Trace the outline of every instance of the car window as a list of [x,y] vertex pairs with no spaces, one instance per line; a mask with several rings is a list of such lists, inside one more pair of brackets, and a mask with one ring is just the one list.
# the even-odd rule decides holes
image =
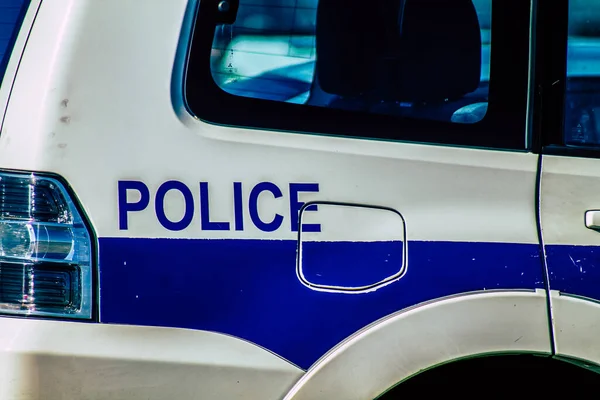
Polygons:
[[[328,72],[321,75],[325,87],[314,91],[315,68],[317,64],[317,20],[319,0],[241,0],[236,22],[229,25],[223,24],[216,27],[211,56],[211,69],[213,78],[220,88],[233,95],[286,102],[352,109],[363,108],[369,111],[408,115],[415,106],[409,95],[403,100],[400,93],[383,93],[384,89],[407,74],[408,81],[421,78],[420,92],[432,91],[428,86],[440,85],[431,77],[420,77],[411,67],[402,72],[403,62],[402,45],[394,42],[394,36],[411,35],[409,29],[418,30],[411,23],[419,24],[418,16],[411,16],[408,3],[404,3],[405,10],[398,10],[397,20],[405,19],[402,23],[389,23],[396,32],[391,33],[387,44],[382,35],[364,33],[370,42],[361,43],[360,37],[352,47],[352,40],[344,41],[355,27],[338,25],[329,29],[321,29],[320,51],[329,53],[339,50],[335,57],[328,57],[327,64],[319,67],[349,72],[343,79],[375,78],[380,74],[385,75],[379,88],[377,82],[366,82],[362,90],[332,81]],[[478,49],[456,46],[457,57],[471,51],[479,52],[479,65],[464,64],[463,69],[477,69],[479,80],[456,91],[456,111],[462,106],[471,106],[481,112],[471,114],[472,118],[454,118],[458,122],[476,123],[484,117],[486,106],[475,108],[476,103],[486,103],[488,94],[491,24],[491,0],[474,1],[474,18],[464,19],[476,27]],[[442,18],[445,10],[438,3],[438,8],[433,7],[425,10],[416,10],[437,21],[440,30],[460,32],[457,27]],[[439,108],[435,113],[433,105],[429,112],[414,112],[421,117],[447,120],[449,115]],[[359,9],[344,15],[350,23],[359,23],[364,17]],[[328,13],[335,13],[339,3],[329,1],[332,6],[322,8],[322,18],[331,18]],[[359,61],[367,65],[372,60],[373,68],[354,68],[348,63],[358,63],[355,57],[372,58]],[[425,46],[426,32],[416,32],[423,36],[416,39],[416,46]],[[397,92],[407,90],[405,82],[398,82]],[[374,99],[362,101],[360,95],[369,96],[368,89],[373,91],[370,95]],[[426,57],[422,52],[412,51],[411,57]],[[466,32],[461,39],[467,41],[473,32]],[[393,8],[381,8],[381,14],[388,12]],[[446,98],[437,97],[435,102],[444,102]],[[449,9],[457,9],[449,1]],[[388,60],[375,61],[378,56]],[[442,51],[433,47],[429,51]],[[450,89],[447,97],[452,96]],[[373,28],[365,24],[366,29]]]
[[186,99],[190,110],[202,120],[222,124],[310,133],[337,134],[385,139],[414,140],[411,136],[429,142],[511,148],[523,148],[525,143],[523,130],[527,98],[530,5],[524,0],[384,0],[373,2],[357,0],[234,0],[218,2],[217,8],[201,2],[194,33],[186,78]]
[[587,146],[600,146],[600,2],[592,0],[570,0],[569,5],[569,22],[567,56],[567,75],[565,101],[565,119],[564,140],[566,145]]

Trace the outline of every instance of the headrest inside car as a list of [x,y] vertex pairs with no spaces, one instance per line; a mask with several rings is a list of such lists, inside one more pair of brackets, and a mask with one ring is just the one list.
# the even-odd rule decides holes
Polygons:
[[377,0],[369,2],[362,0],[320,0],[317,11],[316,69],[320,86],[327,93],[345,97],[367,96],[378,100],[413,102],[433,102],[459,98],[477,89],[480,82],[481,62],[481,39],[479,22],[475,8],[471,0]]

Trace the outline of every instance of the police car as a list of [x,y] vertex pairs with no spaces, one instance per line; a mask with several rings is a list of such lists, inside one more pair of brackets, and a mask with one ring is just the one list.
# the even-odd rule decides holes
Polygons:
[[537,394],[563,387],[572,391],[594,377],[600,357],[600,9],[589,0],[381,0],[0,0],[0,399],[403,399],[412,383],[421,381],[421,392],[442,386],[468,394],[477,382],[515,392],[519,381]]

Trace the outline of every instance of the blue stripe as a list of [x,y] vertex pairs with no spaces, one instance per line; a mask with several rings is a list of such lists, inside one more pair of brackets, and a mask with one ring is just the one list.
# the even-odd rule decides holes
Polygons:
[[562,293],[591,298],[600,301],[600,246],[553,245],[547,245],[546,249],[547,261],[550,280],[550,288],[561,292]]
[[0,84],[2,80],[14,42],[24,16],[24,11],[29,4],[29,0],[0,0]]
[[305,278],[312,284],[332,286],[353,287],[370,286],[398,274],[403,268],[403,243],[399,241],[388,241],[386,242],[304,242],[302,246],[302,268]]
[[[100,238],[101,322],[189,328],[221,332],[249,340],[278,354],[303,368],[307,368],[326,352],[345,338],[367,325],[387,315],[419,303],[449,295],[487,289],[525,289],[544,288],[538,245],[489,243],[408,242],[408,270],[401,280],[371,293],[350,295],[316,292],[302,285],[296,277],[296,241],[148,239]],[[369,261],[347,243],[353,261],[365,265]]]

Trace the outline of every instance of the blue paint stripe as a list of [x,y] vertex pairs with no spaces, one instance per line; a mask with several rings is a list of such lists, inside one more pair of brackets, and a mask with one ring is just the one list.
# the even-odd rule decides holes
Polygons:
[[370,286],[396,275],[400,272],[403,266],[403,251],[404,245],[402,241],[358,242],[303,242],[302,247],[302,269],[305,279],[312,284],[332,286],[353,287],[359,287]]
[[546,251],[547,261],[550,279],[550,288],[561,292],[565,294],[569,294],[586,297],[600,301],[600,246],[553,245],[546,245]]
[[1,83],[15,39],[21,24],[25,9],[29,4],[29,0],[0,0],[0,83]]
[[[387,315],[422,302],[454,294],[489,289],[527,289],[544,288],[538,245],[490,243],[408,242],[408,271],[400,281],[371,293],[354,295],[317,292],[304,287],[296,277],[296,241],[146,239],[100,238],[101,322],[189,328],[221,332],[246,339],[264,347],[306,369],[326,352],[345,338],[367,325]],[[360,259],[361,255],[347,243],[356,262],[367,265],[368,259]]]

